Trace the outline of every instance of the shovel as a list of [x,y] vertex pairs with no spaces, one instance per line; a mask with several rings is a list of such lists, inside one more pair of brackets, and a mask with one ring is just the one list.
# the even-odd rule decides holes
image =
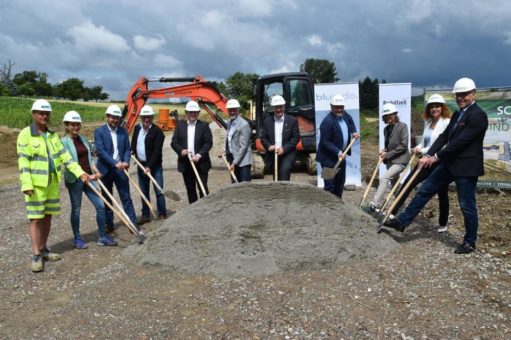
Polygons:
[[154,219],[157,219],[158,217],[156,213],[156,211],[154,207],[148,199],[144,194],[137,183],[133,180],[129,173],[125,168],[124,171],[124,172],[130,181],[141,196],[144,201],[150,209],[152,216],[153,214]]
[[138,239],[140,244],[143,244],[146,238],[145,235],[140,232],[133,224],[125,212],[114,198],[112,194],[108,190],[99,178],[98,183],[103,190],[111,200],[114,205],[115,205],[117,209],[114,209],[112,205],[99,193],[99,191],[91,185],[92,187],[91,189],[98,194],[98,195],[111,210],[119,217],[132,233],[136,235]]
[[371,187],[377,173],[380,166],[383,161],[383,157],[379,157],[379,161],[373,173],[369,183],[368,184],[361,200],[359,206],[361,208],[364,201],[367,197],[369,191]]
[[204,197],[208,196],[201,180],[195,164],[192,159],[192,154],[190,153],[188,153],[188,157],[191,165],[193,169],[194,173],[199,184],[199,185]]
[[278,180],[278,157],[277,148],[275,148],[274,153],[274,181],[277,182]]
[[144,172],[149,178],[153,183],[156,188],[161,192],[168,198],[175,201],[180,201],[180,196],[175,192],[170,190],[164,191],[155,179],[151,174],[152,173],[146,173],[145,171],[146,169],[134,155],[131,155],[132,158],[136,163]]
[[411,158],[404,170],[401,173],[398,180],[393,187],[391,191],[387,196],[385,201],[380,210],[380,213],[383,213],[384,210],[390,200],[390,199],[399,186],[399,185],[408,169],[409,169],[412,163],[415,159],[416,158],[416,154],[414,153]]
[[346,149],[336,163],[333,168],[330,168],[326,167],[322,169],[322,172],[321,177],[325,180],[329,180],[335,177],[337,173],[339,170],[341,162],[342,162],[351,148],[354,143],[357,139],[353,138]]
[[418,175],[420,172],[422,168],[423,167],[419,164],[418,168],[408,182],[401,191],[390,207],[377,227],[377,233],[380,233],[383,226],[385,222],[386,222],[392,211],[403,196],[412,183]]
[[226,158],[225,153],[222,153],[221,155],[229,171],[231,176],[235,182],[236,183],[238,183],[237,177],[236,176],[234,172],[235,171],[230,170],[230,165]]

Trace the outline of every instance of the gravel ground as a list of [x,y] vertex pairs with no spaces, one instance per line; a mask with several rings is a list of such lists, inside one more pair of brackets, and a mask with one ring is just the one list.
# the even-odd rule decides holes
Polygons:
[[[210,274],[185,274],[158,266],[136,265],[121,253],[136,240],[123,226],[116,230],[119,247],[97,247],[93,207],[86,201],[82,210],[83,223],[82,231],[90,249],[78,251],[72,248],[69,221],[69,202],[66,190],[62,190],[63,215],[54,220],[49,243],[52,249],[62,254],[63,260],[46,264],[44,273],[34,274],[29,271],[30,248],[22,196],[16,184],[0,188],[0,214],[4,217],[1,224],[0,249],[1,301],[0,338],[79,338],[83,337],[116,338],[268,338],[301,339],[305,338],[502,339],[511,339],[511,263],[508,255],[509,243],[497,249],[504,256],[495,256],[495,252],[454,255],[453,249],[462,236],[457,214],[451,219],[455,225],[447,234],[440,235],[430,226],[434,219],[427,214],[437,207],[435,202],[404,234],[386,233],[400,245],[397,249],[366,259],[356,259],[325,269],[305,268],[267,275],[247,275],[217,276]],[[183,199],[180,203],[166,201],[173,214],[187,207],[181,175],[177,174],[171,152],[166,149],[165,188],[175,190]],[[214,193],[225,187],[230,178],[224,169],[213,169],[210,174],[210,190]],[[344,201],[357,205],[363,190],[345,192]],[[302,173],[292,175],[293,181],[314,185],[315,178]],[[154,221],[144,226],[150,231],[161,227],[166,221]],[[505,217],[492,214],[495,223],[507,223]],[[509,198],[492,195],[491,200],[508,203]],[[481,210],[482,215],[493,208],[489,206]],[[141,203],[136,198],[135,204],[138,213]],[[480,232],[488,234],[484,224]],[[451,193],[451,202],[455,202],[455,195]],[[255,182],[270,181],[268,177]]]

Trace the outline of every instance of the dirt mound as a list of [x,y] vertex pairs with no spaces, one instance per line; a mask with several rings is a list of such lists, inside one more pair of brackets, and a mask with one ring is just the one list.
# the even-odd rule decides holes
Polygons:
[[314,269],[329,267],[354,259],[371,257],[395,249],[398,244],[385,234],[376,234],[374,221],[355,207],[320,189],[309,185],[281,183],[246,183],[229,186],[189,206],[167,220],[163,226],[148,235],[148,239],[144,245],[132,245],[125,250],[125,254],[133,258],[137,263],[163,266],[180,272],[209,273],[220,275],[246,274],[250,275],[265,274],[305,268]]

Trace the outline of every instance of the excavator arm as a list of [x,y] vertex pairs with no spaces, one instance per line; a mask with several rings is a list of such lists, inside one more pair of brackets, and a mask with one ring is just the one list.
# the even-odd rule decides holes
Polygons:
[[[142,108],[149,99],[181,98],[185,97],[197,101],[200,105],[220,127],[227,129],[227,125],[219,114],[211,108],[210,104],[212,104],[222,112],[227,114],[226,104],[228,99],[220,93],[200,76],[190,78],[161,78],[154,80],[150,80],[142,76],[131,88],[126,98],[126,103],[122,115],[121,126],[125,127],[130,133],[135,125]],[[151,89],[147,88],[150,82],[159,82],[163,83],[172,82],[188,82],[190,83],[163,88]]]

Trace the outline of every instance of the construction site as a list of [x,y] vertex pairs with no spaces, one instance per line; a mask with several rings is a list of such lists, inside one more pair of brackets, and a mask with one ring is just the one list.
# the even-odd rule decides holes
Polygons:
[[[145,225],[147,239],[143,245],[118,221],[115,234],[119,247],[94,247],[96,233],[93,214],[82,214],[84,239],[91,245],[85,250],[73,250],[69,225],[69,202],[65,188],[61,188],[62,215],[53,221],[49,245],[64,258],[59,262],[49,263],[40,275],[30,274],[26,259],[30,256],[26,217],[18,184],[6,184],[1,188],[2,235],[0,244],[3,255],[1,262],[3,311],[0,323],[1,337],[16,338],[49,337],[152,338],[369,338],[479,338],[506,339],[511,335],[510,314],[511,308],[509,246],[491,226],[500,219],[491,213],[494,204],[509,208],[509,195],[482,192],[480,205],[481,232],[480,251],[467,256],[453,255],[452,249],[463,233],[462,217],[455,205],[450,221],[453,227],[445,234],[438,234],[433,225],[437,202],[432,202],[405,234],[375,232],[377,222],[358,208],[364,187],[345,192],[342,200],[316,187],[316,178],[304,170],[292,173],[291,183],[274,183],[268,174],[249,183],[232,184],[222,160],[216,159],[210,172],[210,195],[191,205],[186,202],[186,193],[181,176],[176,170],[176,155],[169,147],[172,131],[166,133],[163,155],[165,189],[173,189],[182,199],[178,201],[167,200],[171,217],[163,221],[153,221]],[[376,162],[369,155],[375,153],[375,144],[364,142],[363,176],[365,185]],[[221,145],[226,132],[212,122],[213,137],[216,145]],[[136,212],[140,211],[141,201],[132,187]],[[85,212],[93,209],[88,200],[82,208]],[[456,205],[456,194],[451,192],[451,202]]]

